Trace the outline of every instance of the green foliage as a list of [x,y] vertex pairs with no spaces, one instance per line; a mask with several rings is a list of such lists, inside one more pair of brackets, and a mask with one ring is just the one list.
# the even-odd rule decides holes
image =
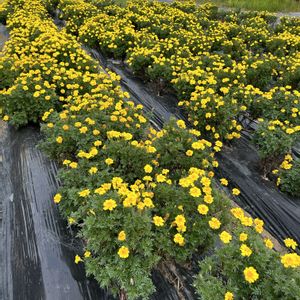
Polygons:
[[[255,233],[250,229],[246,230],[238,225],[238,229],[234,229],[234,235],[238,237],[232,240],[229,244],[224,245],[212,256],[205,259],[200,264],[200,272],[195,281],[196,290],[203,300],[208,300],[213,298],[219,300],[223,300],[227,291],[234,293],[234,299],[275,299],[294,300],[299,299],[300,291],[300,277],[297,270],[283,267],[279,260],[279,254],[276,252],[267,248],[264,244],[260,236]],[[254,283],[250,283],[245,280],[243,272],[245,268],[250,266],[254,267],[259,274],[259,278]],[[247,257],[241,255],[240,246],[244,243],[239,241],[238,236],[241,232],[248,233],[248,239],[244,242],[252,251],[251,255]]]
[[300,161],[299,159],[295,159],[292,163],[292,165],[291,169],[281,169],[279,173],[280,179],[280,188],[281,190],[290,194],[295,197],[300,197]]
[[284,154],[290,151],[293,144],[295,138],[292,134],[288,134],[281,125],[273,122],[269,122],[265,121],[260,123],[257,129],[254,134],[253,138],[253,142],[255,143],[258,148],[259,154],[262,159],[269,159],[274,160],[278,163],[280,159],[284,156]]

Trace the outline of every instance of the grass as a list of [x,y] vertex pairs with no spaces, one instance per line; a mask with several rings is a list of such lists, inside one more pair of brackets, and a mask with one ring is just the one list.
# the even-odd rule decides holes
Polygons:
[[223,6],[243,9],[250,10],[266,11],[275,12],[300,12],[300,0],[216,0],[206,1],[200,0],[199,3],[210,2]]

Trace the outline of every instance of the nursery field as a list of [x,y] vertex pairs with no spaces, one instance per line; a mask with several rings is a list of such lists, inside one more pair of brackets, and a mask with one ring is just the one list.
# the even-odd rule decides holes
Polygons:
[[300,295],[300,229],[300,18],[280,17],[269,12],[223,10],[210,3],[199,5],[191,1],[175,1],[170,3],[134,0],[120,3],[108,0],[3,0],[0,5],[0,43],[2,47],[0,59],[0,108],[2,119],[0,134],[0,235],[4,241],[0,248],[0,298],[7,299],[226,299],[273,299],[300,300]]

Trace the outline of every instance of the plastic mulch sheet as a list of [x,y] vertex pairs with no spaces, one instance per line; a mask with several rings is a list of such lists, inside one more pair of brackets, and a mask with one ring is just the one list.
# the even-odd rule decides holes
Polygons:
[[57,208],[52,200],[58,186],[56,178],[57,169],[55,164],[49,160],[38,150],[36,146],[40,138],[39,130],[33,127],[24,128],[17,131],[2,124],[1,129],[0,151],[1,156],[0,173],[1,178],[0,187],[2,212],[0,261],[1,265],[0,284],[0,299],[18,299],[22,300],[49,299],[70,299],[74,300],[87,299],[108,299],[106,292],[100,289],[95,281],[86,279],[84,268],[82,264],[78,265],[74,264],[74,256],[81,251],[82,246],[80,242],[73,237],[72,233],[67,231],[67,225],[60,217]]
[[[9,128],[1,121],[0,128],[0,203],[1,210],[0,219],[0,270],[0,300],[7,300],[97,300],[114,299],[106,290],[100,289],[96,281],[86,277],[83,264],[75,265],[74,260],[75,255],[82,252],[82,243],[74,237],[74,233],[67,229],[67,223],[61,218],[58,210],[53,201],[53,196],[58,188],[56,164],[45,157],[36,146],[41,138],[38,128],[30,126],[22,129],[16,130]],[[172,300],[182,299],[177,293],[176,289],[163,277],[159,271],[155,271],[152,276],[157,291],[150,299],[155,300],[167,299]],[[193,288],[190,285],[195,269],[190,271],[181,269],[179,277],[184,284],[181,292],[183,299],[195,299]]]

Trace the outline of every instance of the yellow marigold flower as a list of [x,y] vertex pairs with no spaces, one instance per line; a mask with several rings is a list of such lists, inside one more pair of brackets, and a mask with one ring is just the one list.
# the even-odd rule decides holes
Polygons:
[[265,246],[270,249],[272,249],[274,245],[273,244],[271,240],[267,238],[265,239],[264,240]]
[[71,162],[69,165],[69,167],[73,169],[77,168],[78,164],[77,162]]
[[223,145],[224,144],[220,141],[216,141],[215,144],[217,147],[221,148]]
[[217,162],[216,160],[212,162],[213,167],[217,168],[219,165],[218,160]]
[[263,232],[263,227],[259,225],[256,225],[255,228],[256,232],[260,234]]
[[116,206],[117,208],[117,205],[116,201],[112,199],[107,199],[109,200],[105,200],[103,204],[103,210],[107,210],[112,211]]
[[213,217],[212,217],[209,222],[210,229],[211,228],[216,230],[220,228],[221,224],[221,223],[217,218]]
[[83,127],[82,127],[79,129],[80,133],[84,133],[83,134],[87,132],[88,130],[89,129],[85,126]]
[[236,188],[233,188],[232,190],[232,194],[238,196],[240,194],[240,190]]
[[60,144],[63,142],[63,138],[60,136],[59,135],[56,139],[56,142]]
[[93,133],[94,136],[98,136],[100,133],[100,131],[96,129],[94,129],[92,133]]
[[76,221],[74,218],[70,217],[68,219],[68,223],[71,225],[75,223]]
[[209,186],[204,186],[202,189],[205,194],[207,195],[211,195],[212,191],[212,188]]
[[214,203],[213,202],[214,199],[212,195],[205,195],[204,198],[204,202],[206,202],[208,204]]
[[243,273],[244,273],[245,280],[250,283],[253,283],[258,280],[259,276],[259,275],[256,270],[256,269],[252,267],[248,267],[246,268],[245,268]]
[[264,221],[258,218],[257,217],[254,221],[254,223],[257,227],[258,226],[262,227],[264,225]]
[[85,197],[89,196],[90,192],[90,190],[88,189],[84,189],[86,190],[82,190],[81,192],[78,192],[78,195],[81,197]]
[[137,204],[137,208],[140,210],[142,210],[146,207],[145,206],[144,202],[140,202]]
[[167,175],[169,172],[169,170],[167,169],[163,169],[162,172],[163,175]]
[[154,216],[153,219],[153,224],[154,222],[155,226],[160,227],[164,225],[164,219],[162,217],[158,216]]
[[156,148],[152,146],[147,146],[146,149],[147,154],[148,153],[152,153],[156,152]]
[[205,146],[202,142],[198,141],[197,142],[193,142],[192,144],[192,148],[196,150],[204,150],[205,148]]
[[118,236],[118,240],[121,241],[125,241],[126,239],[126,235],[125,230],[124,232],[123,230],[119,232]]
[[191,150],[187,150],[186,153],[187,156],[191,157],[193,155],[193,151]]
[[228,184],[228,180],[224,178],[222,178],[221,177],[220,182],[223,186],[227,186]]
[[241,242],[245,242],[248,238],[248,234],[244,233],[242,233],[239,235],[239,239]]
[[244,212],[241,208],[237,207],[236,208],[232,208],[231,211],[231,212],[235,218],[239,219],[241,220],[244,216]]
[[205,176],[201,178],[201,184],[206,187],[210,186],[211,182],[211,181],[207,176],[206,178]]
[[230,242],[232,239],[232,235],[226,231],[222,231],[222,232],[219,236],[221,240],[224,244],[226,244],[230,243]]
[[102,141],[97,140],[97,141],[94,142],[94,146],[96,146],[97,147],[102,145]]
[[112,165],[114,162],[114,160],[110,158],[106,158],[108,159],[105,159],[105,163],[108,165]]
[[198,204],[198,210],[199,214],[204,215],[206,215],[207,214],[209,210],[208,206],[204,204],[200,204],[199,206]]
[[192,185],[192,181],[188,178],[181,178],[179,181],[179,185],[183,187],[188,187]]
[[91,252],[89,251],[85,251],[84,256],[85,258],[89,258],[91,256]]
[[184,225],[178,225],[176,229],[177,229],[177,231],[182,233],[186,232],[186,226]]
[[252,250],[245,244],[242,244],[240,247],[241,255],[244,257],[248,257],[252,254]]
[[143,179],[145,181],[151,181],[154,179],[150,176],[144,176]]
[[240,219],[242,220],[241,221],[242,225],[247,226],[249,227],[253,225],[253,219],[250,217],[244,217]]
[[178,226],[181,227],[179,226],[184,226],[186,221],[185,216],[182,214],[178,215],[175,217],[175,219],[174,223]]
[[38,97],[40,96],[40,92],[37,91],[33,93],[33,97],[37,98]]
[[118,253],[119,257],[125,259],[129,257],[129,254],[130,252],[128,248],[124,246],[123,245],[120,249],[119,247]]
[[212,171],[210,171],[207,173],[208,177],[212,177],[211,178],[215,176],[215,173]]
[[294,129],[290,128],[288,128],[287,130],[286,128],[286,133],[289,134],[293,134],[295,132]]
[[9,117],[10,116],[6,115],[3,117],[3,121],[7,122],[8,120],[9,122]]
[[69,126],[65,124],[65,126],[64,124],[62,128],[64,128],[62,129],[66,131],[69,130]]
[[113,122],[117,121],[119,119],[117,117],[113,115],[113,116],[110,117],[110,120]]
[[224,295],[224,300],[233,300],[234,298],[234,297],[233,293],[229,292],[226,292],[225,297]]
[[47,124],[48,129],[49,128],[53,128],[54,126],[54,124],[50,122],[50,123]]
[[89,170],[89,172],[91,175],[97,173],[98,169],[97,167],[91,167]]
[[177,123],[178,127],[185,129],[186,127],[186,125],[184,121],[182,120],[178,120]]
[[174,239],[173,239],[175,243],[180,244],[178,245],[183,246],[185,241],[183,236],[179,233],[177,233],[176,235],[175,233]]
[[161,183],[166,181],[166,176],[161,174],[158,174],[156,178],[157,182]]
[[60,203],[62,198],[61,194],[57,193],[54,197],[54,199],[53,197],[54,201],[56,204]]
[[150,165],[148,164],[144,166],[144,169],[145,173],[151,173],[153,169],[154,168]]
[[282,256],[281,257],[281,262],[284,266],[286,268],[290,268],[288,267],[295,268],[296,268],[300,266],[300,256],[296,253],[289,253]]
[[78,264],[78,263],[83,261],[82,258],[78,255],[76,255],[75,258],[75,263]]
[[192,197],[198,197],[202,195],[200,194],[202,194],[200,189],[197,187],[194,187],[190,188],[189,192]]
[[114,189],[115,189],[119,188],[122,184],[123,183],[123,179],[120,177],[113,177],[112,181],[111,182]]
[[184,209],[183,205],[179,205],[178,208],[179,210],[184,211]]
[[294,250],[295,250],[298,245],[296,241],[290,238],[286,238],[284,241],[286,247],[291,248]]

